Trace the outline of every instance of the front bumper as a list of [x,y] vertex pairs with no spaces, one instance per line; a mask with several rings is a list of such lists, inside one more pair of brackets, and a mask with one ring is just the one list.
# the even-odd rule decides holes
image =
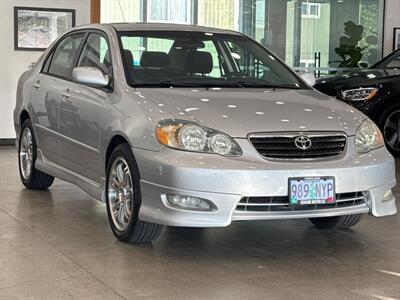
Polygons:
[[[138,217],[144,221],[172,226],[199,227],[217,227],[229,225],[232,221],[241,220],[260,220],[323,217],[365,213],[370,213],[375,216],[380,217],[396,214],[397,210],[394,195],[384,201],[384,194],[396,185],[394,159],[384,147],[363,155],[355,155],[352,147],[353,141],[349,137],[347,153],[343,158],[333,160],[305,162],[293,162],[271,161],[265,159],[260,156],[247,140],[241,138],[237,140],[243,151],[244,155],[239,158],[232,158],[215,155],[185,152],[164,148],[160,151],[156,152],[134,148],[134,153],[140,171],[142,202]],[[288,195],[288,178],[302,176],[334,176],[336,184],[336,193],[365,192],[367,201],[363,204],[349,207],[341,207],[295,211],[271,211],[265,212],[243,211],[235,210],[242,197],[275,197]],[[161,196],[166,194],[172,194],[192,196],[210,200],[219,208],[212,212],[187,211],[171,207]]]

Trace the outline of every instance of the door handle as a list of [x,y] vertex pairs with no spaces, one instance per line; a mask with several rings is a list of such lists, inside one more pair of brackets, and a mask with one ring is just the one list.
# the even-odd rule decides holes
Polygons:
[[40,81],[37,81],[37,82],[33,84],[33,86],[35,89],[39,89],[40,87]]
[[64,100],[70,98],[71,94],[70,96],[70,91],[68,88],[66,91],[61,94],[61,95],[63,99]]

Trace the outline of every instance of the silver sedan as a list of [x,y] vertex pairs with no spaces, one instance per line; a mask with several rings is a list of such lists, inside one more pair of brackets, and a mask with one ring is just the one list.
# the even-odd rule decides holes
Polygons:
[[211,227],[228,226],[232,221],[307,218],[320,229],[344,229],[354,225],[367,213],[380,217],[396,214],[397,209],[392,189],[396,184],[394,161],[386,149],[379,129],[362,113],[311,88],[272,53],[248,37],[233,31],[194,26],[163,24],[110,24],[85,26],[76,28],[57,39],[33,67],[24,73],[19,82],[14,116],[21,180],[27,188],[42,190],[48,188],[56,177],[75,184],[95,198],[105,202],[112,231],[123,242],[149,242],[158,237],[163,226]]

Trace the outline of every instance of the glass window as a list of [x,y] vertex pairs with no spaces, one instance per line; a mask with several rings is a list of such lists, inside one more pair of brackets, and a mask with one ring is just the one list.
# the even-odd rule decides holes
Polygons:
[[78,62],[78,67],[95,67],[101,70],[104,74],[111,75],[112,73],[111,55],[108,44],[107,40],[102,35],[95,33],[91,33],[88,38],[85,44],[81,55]]
[[122,36],[121,39],[124,50],[128,50],[132,53],[133,59],[132,65],[136,66],[140,66],[141,57],[144,52],[157,52],[168,53],[171,48],[174,41],[170,39],[164,38],[141,37],[137,36]]
[[100,13],[101,23],[124,22],[138,22],[143,21],[142,16],[142,6],[141,4],[142,0],[101,0],[100,9]]
[[239,30],[239,14],[240,6],[238,0],[198,0],[198,24],[205,26],[225,28],[235,30]]
[[311,3],[303,2],[302,5],[302,17],[305,18],[320,18],[321,4],[317,3]]
[[120,33],[123,48],[122,53],[124,59],[128,82],[134,86],[188,86],[192,87],[203,86],[221,86],[248,88],[274,87],[279,88],[308,88],[294,73],[278,60],[268,51],[255,42],[240,35],[232,34],[216,34],[180,31],[176,32],[151,32],[124,32]]
[[183,0],[148,0],[148,21],[150,22],[154,21],[159,22],[188,23],[191,23],[191,1]]
[[60,42],[55,50],[48,72],[51,74],[65,78],[70,79],[72,75],[73,64],[79,48],[84,36],[84,33],[77,33],[69,36],[65,38]]

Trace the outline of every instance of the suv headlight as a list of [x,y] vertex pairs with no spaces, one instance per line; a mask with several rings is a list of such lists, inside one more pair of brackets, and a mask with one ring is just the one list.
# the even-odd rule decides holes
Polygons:
[[378,90],[379,89],[370,87],[371,88],[362,88],[346,90],[342,91],[341,94],[343,99],[349,101],[368,101],[372,99],[377,95]]
[[172,148],[186,151],[218,154],[226,156],[240,156],[242,152],[238,144],[228,135],[213,129],[201,126],[193,122],[182,120],[165,120],[158,123],[156,130],[156,135],[157,139],[161,144]]
[[358,128],[356,132],[355,139],[355,149],[357,153],[366,153],[370,151],[384,146],[384,140],[382,134],[377,126],[369,119],[365,119]]

